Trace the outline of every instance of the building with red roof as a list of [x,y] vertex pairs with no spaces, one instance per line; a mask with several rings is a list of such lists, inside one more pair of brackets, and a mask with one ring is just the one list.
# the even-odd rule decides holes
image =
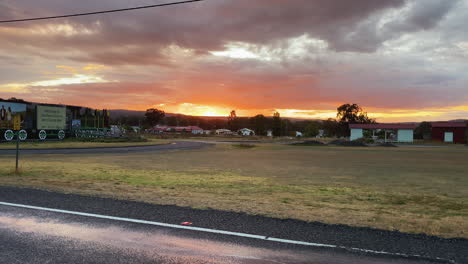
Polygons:
[[463,144],[467,143],[467,124],[463,122],[432,122],[432,140],[441,141],[449,143],[456,143]]
[[160,126],[158,125],[148,130],[149,133],[160,133],[171,132],[186,133],[199,134],[203,134],[203,129],[197,126]]

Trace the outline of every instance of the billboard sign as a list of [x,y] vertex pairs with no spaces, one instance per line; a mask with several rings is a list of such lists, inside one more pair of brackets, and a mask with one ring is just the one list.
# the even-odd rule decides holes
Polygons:
[[0,129],[20,129],[19,127],[24,121],[24,120],[26,113],[26,104],[19,103],[5,102],[0,101]]
[[37,105],[37,129],[44,130],[61,130],[66,128],[66,108],[64,107],[47,106],[41,105]]

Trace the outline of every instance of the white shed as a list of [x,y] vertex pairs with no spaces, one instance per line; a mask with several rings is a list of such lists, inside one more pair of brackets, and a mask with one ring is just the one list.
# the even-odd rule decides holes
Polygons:
[[252,130],[247,128],[243,128],[239,130],[238,133],[239,135],[246,136],[250,136],[255,135],[255,131]]

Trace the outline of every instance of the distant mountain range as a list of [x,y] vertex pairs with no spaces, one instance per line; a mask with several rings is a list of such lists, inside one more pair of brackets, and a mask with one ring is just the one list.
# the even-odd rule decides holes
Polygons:
[[[112,118],[127,117],[144,117],[145,111],[128,110],[122,109],[112,109],[114,110],[110,110],[111,116]],[[225,116],[195,116],[201,118],[208,120],[221,119],[226,119],[227,115]],[[320,119],[313,119],[297,118],[281,117],[287,119],[288,119],[292,121],[300,121],[311,120],[320,121]],[[176,116],[174,115],[181,116],[191,116],[189,115],[180,114],[174,113],[166,113],[166,116]]]

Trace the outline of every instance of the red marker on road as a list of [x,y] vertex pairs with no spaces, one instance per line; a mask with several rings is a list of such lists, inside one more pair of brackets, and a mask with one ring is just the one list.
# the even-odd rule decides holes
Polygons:
[[188,226],[193,224],[190,222],[182,222],[181,225]]

